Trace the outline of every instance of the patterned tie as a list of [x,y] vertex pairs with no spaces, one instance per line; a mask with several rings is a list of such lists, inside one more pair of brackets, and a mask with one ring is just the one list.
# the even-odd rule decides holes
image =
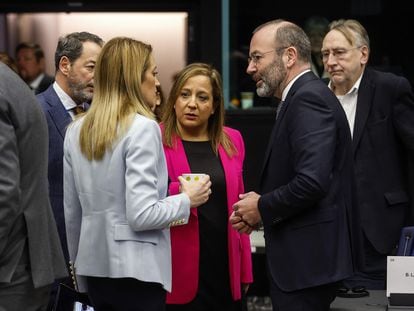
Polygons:
[[276,119],[277,121],[280,112],[284,103],[284,101],[280,101],[277,107],[276,114]]
[[79,105],[78,105],[71,109],[74,113],[76,115],[77,115],[84,112],[85,110],[83,104]]

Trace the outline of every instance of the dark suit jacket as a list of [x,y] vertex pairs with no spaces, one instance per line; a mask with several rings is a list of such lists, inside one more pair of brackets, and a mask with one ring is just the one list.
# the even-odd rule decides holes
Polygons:
[[35,90],[35,94],[38,94],[44,92],[54,81],[54,77],[50,76],[49,76],[45,74],[39,85]]
[[410,202],[414,197],[414,189],[408,186],[407,175],[413,176],[413,165],[410,173],[407,168],[407,160],[414,161],[414,100],[411,86],[407,79],[393,74],[366,69],[361,80],[358,95],[353,141],[354,160],[358,199],[361,215],[362,227],[368,239],[380,253],[389,254],[397,244],[402,226],[406,223],[409,212]]
[[66,268],[65,263],[48,197],[47,175],[47,130],[45,118],[33,94],[24,82],[4,64],[0,63],[0,207],[0,282],[10,282],[17,265],[20,261],[27,240],[30,265],[30,269],[35,287],[39,287],[54,283],[55,279],[66,276]]
[[66,259],[69,260],[67,245],[65,225],[63,203],[63,144],[67,126],[68,126],[72,119],[70,115],[66,110],[55,91],[52,84],[46,91],[38,95],[37,98],[46,117],[49,135],[49,155],[48,170],[49,190],[50,200],[57,225],[60,238]]
[[336,97],[323,82],[309,71],[295,81],[288,94],[272,132],[265,159],[261,180],[261,197],[259,201],[259,207],[264,227],[267,257],[271,278],[282,290],[291,291],[339,281],[353,274],[351,240],[349,227],[351,218],[353,173],[351,137],[346,117]]

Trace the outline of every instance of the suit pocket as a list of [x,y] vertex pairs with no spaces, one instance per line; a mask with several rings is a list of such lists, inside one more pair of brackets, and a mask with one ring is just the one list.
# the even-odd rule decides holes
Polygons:
[[292,222],[292,229],[299,229],[305,227],[333,221],[337,212],[337,207],[333,208],[327,209],[314,213],[310,212],[305,216],[299,219]]
[[408,204],[409,202],[409,198],[406,192],[401,190],[402,191],[389,192],[385,193],[384,196],[389,206],[400,204]]
[[155,245],[158,244],[160,231],[159,230],[155,230],[141,231],[137,232],[132,230],[131,229],[129,225],[125,224],[126,225],[115,225],[114,228],[114,240],[117,241],[136,241],[146,243],[150,243]]
[[387,123],[388,119],[388,116],[381,116],[381,117],[375,120],[370,121],[367,125],[368,128],[376,128],[377,126],[381,126]]

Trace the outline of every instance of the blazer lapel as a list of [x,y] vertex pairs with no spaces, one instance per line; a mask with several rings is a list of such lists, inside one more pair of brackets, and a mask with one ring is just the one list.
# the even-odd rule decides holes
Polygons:
[[260,181],[263,181],[263,174],[266,168],[272,149],[275,144],[275,141],[279,132],[279,129],[283,121],[285,113],[287,112],[292,97],[296,92],[296,91],[306,83],[312,80],[319,79],[313,73],[309,71],[301,76],[294,82],[289,91],[282,106],[277,119],[275,121],[269,141],[265,155],[264,162],[260,175]]
[[264,172],[268,162],[271,153],[272,147],[273,149],[275,139],[276,139],[279,128],[284,116],[286,110],[290,100],[290,96],[289,99],[287,97],[283,104],[279,113],[277,120],[275,120],[269,141],[267,147],[264,159],[264,163],[263,163],[260,175],[261,176],[260,180],[263,180],[263,172]]
[[48,112],[58,131],[62,138],[64,138],[67,126],[71,123],[72,119],[69,113],[68,113],[54,90],[52,86],[44,92],[47,92],[46,96],[49,107]]
[[371,82],[369,72],[366,71],[363,76],[361,82],[358,92],[358,96],[357,103],[355,120],[353,136],[353,152],[355,153],[356,150],[362,136],[372,104],[372,100],[375,87]]

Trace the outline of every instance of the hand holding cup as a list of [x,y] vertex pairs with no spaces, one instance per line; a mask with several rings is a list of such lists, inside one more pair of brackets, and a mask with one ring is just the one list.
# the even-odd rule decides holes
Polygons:
[[201,174],[184,174],[178,177],[181,185],[181,192],[186,193],[189,198],[191,203],[191,207],[197,207],[205,203],[208,199],[211,192],[211,183],[209,175],[199,173]]

